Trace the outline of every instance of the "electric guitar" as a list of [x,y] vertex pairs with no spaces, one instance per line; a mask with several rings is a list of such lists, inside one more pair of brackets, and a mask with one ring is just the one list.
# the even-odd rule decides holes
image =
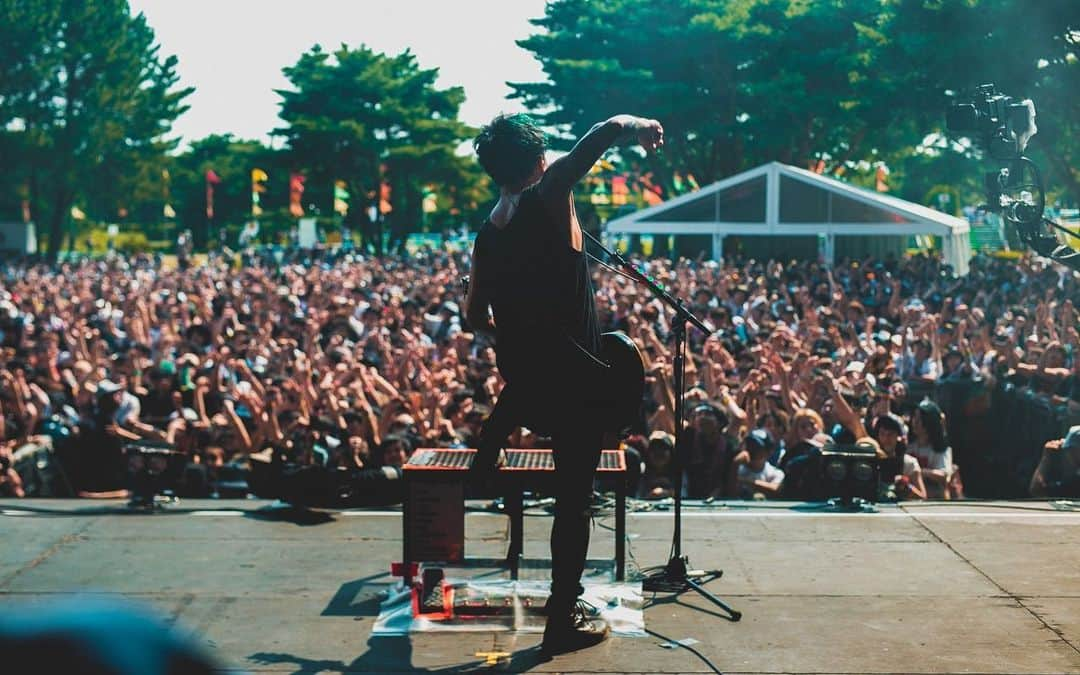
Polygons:
[[[644,361],[634,341],[622,331],[613,331],[601,334],[600,355],[594,355],[574,342],[581,354],[581,367],[600,374],[590,380],[592,390],[587,398],[595,407],[595,412],[605,431],[621,433],[637,421],[645,389]],[[470,277],[466,275],[460,279],[464,296],[467,297]],[[461,306],[468,304],[466,299]]]

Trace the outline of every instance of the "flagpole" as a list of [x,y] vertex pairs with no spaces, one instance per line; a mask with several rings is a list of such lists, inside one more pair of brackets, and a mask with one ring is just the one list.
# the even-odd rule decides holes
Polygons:
[[209,238],[213,223],[214,213],[213,197],[214,197],[213,191],[212,170],[208,170],[205,175],[206,203],[206,222],[205,239],[208,247],[209,245]]

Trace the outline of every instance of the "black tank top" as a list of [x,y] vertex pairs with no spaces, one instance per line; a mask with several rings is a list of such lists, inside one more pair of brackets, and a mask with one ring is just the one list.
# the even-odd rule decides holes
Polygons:
[[479,266],[480,282],[490,295],[496,330],[496,352],[500,371],[507,382],[527,378],[550,379],[555,376],[564,382],[582,367],[582,349],[593,355],[599,355],[600,336],[593,288],[586,257],[570,245],[568,234],[555,224],[534,186],[523,192],[511,220],[502,229],[487,221],[478,234],[476,244]]

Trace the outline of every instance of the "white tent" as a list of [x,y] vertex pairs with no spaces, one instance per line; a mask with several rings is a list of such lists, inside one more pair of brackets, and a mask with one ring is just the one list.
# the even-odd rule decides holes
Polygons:
[[713,258],[723,257],[723,238],[728,235],[778,237],[818,237],[820,256],[832,263],[836,253],[837,237],[848,239],[886,238],[895,242],[906,241],[907,236],[932,235],[941,240],[944,259],[960,274],[967,274],[971,249],[968,222],[921,205],[861,188],[793,166],[772,162],[709,185],[697,191],[610,221],[604,226],[607,234],[694,235],[712,235]]

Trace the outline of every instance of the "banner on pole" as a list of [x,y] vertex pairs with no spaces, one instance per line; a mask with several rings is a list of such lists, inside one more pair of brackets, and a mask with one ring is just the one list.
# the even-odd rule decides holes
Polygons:
[[291,173],[289,181],[290,197],[289,212],[296,217],[302,217],[304,213],[302,202],[304,190],[305,177],[299,173]]
[[211,169],[205,172],[206,194],[206,217],[211,220],[214,218],[214,186],[222,182],[221,178]]

